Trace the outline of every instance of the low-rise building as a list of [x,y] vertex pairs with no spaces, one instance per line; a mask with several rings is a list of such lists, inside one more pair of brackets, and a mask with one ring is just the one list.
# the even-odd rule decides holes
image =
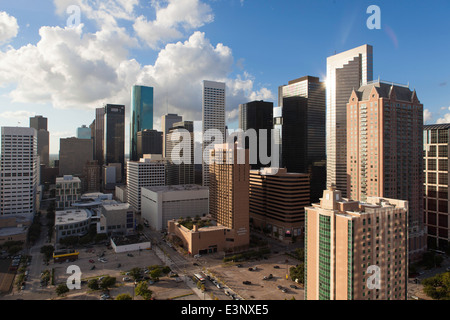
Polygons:
[[55,214],[55,224],[56,242],[58,242],[62,239],[69,236],[83,236],[87,234],[91,221],[91,216],[92,214],[90,210],[82,209],[70,209],[72,210],[56,211]]
[[73,203],[80,200],[81,194],[81,182],[80,178],[69,175],[65,175],[64,177],[60,177],[56,178],[56,193],[55,191],[56,201],[55,206],[57,210],[62,210],[66,209],[71,208]]
[[208,214],[209,198],[209,188],[202,186],[189,184],[191,185],[158,186],[150,187],[145,187],[141,189],[141,216],[151,227],[158,231],[167,229],[167,224],[169,220],[189,217],[193,218],[197,216],[202,217]]

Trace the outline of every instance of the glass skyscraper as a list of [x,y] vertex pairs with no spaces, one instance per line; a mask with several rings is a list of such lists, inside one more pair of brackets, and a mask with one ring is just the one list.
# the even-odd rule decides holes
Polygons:
[[137,133],[146,129],[151,130],[153,129],[153,111],[154,91],[153,87],[142,86],[138,85],[134,85],[131,90],[131,106],[130,145],[130,160],[134,161],[138,161],[137,144]]
[[122,173],[124,166],[125,132],[125,105],[118,105],[108,104],[105,106],[104,125],[104,164],[106,165],[116,163],[120,163],[122,167]]

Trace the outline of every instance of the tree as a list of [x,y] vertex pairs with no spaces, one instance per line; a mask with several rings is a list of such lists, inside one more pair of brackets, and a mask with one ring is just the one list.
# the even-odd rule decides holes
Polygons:
[[123,293],[125,294],[120,294],[116,296],[115,300],[132,300],[132,298],[129,294]]
[[102,289],[107,289],[114,286],[116,282],[116,278],[115,277],[105,276],[101,281],[99,285]]
[[450,300],[450,271],[445,273],[436,275],[436,276],[431,278],[425,279],[421,282],[424,286],[424,293],[430,297],[437,300]]
[[304,268],[304,264],[302,263],[298,265],[298,266],[290,268],[290,277],[295,281],[296,279],[298,283],[303,284],[304,284],[304,275],[305,277]]
[[69,292],[69,289],[65,283],[61,283],[63,284],[59,284],[56,289],[56,292],[58,296],[64,295],[65,293]]
[[137,267],[134,268],[129,271],[130,272],[130,276],[136,281],[139,277],[140,279],[141,273],[141,268]]
[[145,300],[150,300],[152,297],[153,292],[148,288],[148,283],[144,281],[140,282],[139,282],[135,288],[135,295],[140,296]]
[[98,290],[99,288],[99,286],[98,279],[91,279],[88,283],[88,288],[92,290]]
[[54,247],[51,245],[41,246],[40,252],[44,254],[46,262],[47,262],[52,258],[54,250]]
[[157,269],[153,269],[150,273],[150,277],[154,280],[159,280],[159,278],[162,274],[162,272],[160,268],[155,268]]

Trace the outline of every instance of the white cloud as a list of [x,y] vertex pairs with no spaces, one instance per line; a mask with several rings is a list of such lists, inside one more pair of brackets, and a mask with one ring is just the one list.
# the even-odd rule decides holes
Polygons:
[[13,38],[17,36],[19,28],[16,18],[3,11],[0,11],[0,45],[6,43]]
[[20,111],[7,111],[0,113],[0,118],[2,118],[14,120],[27,120],[31,117],[35,115],[34,113],[28,111],[22,110],[18,110]]
[[425,123],[429,122],[432,118],[432,114],[428,109],[424,109],[423,116],[424,114],[424,123]]
[[445,114],[442,118],[440,118],[435,122],[438,124],[445,124],[450,123],[450,113]]
[[152,5],[156,11],[156,18],[152,21],[148,21],[146,17],[142,15],[137,18],[133,26],[134,29],[139,38],[143,40],[148,46],[155,49],[159,44],[173,40],[180,39],[183,35],[183,31],[193,30],[213,21],[214,19],[210,6],[198,0],[167,0],[167,6],[163,7],[161,5],[163,1],[153,1]]
[[[222,43],[212,44],[203,32],[195,31],[184,41],[165,44],[153,64],[143,65],[138,61],[129,57],[131,49],[139,47],[139,39],[120,25],[120,19],[128,19],[134,15],[134,9],[139,1],[111,0],[107,1],[91,0],[54,0],[56,12],[63,15],[68,6],[73,4],[81,6],[81,24],[75,28],[42,26],[39,31],[40,39],[36,45],[30,44],[16,49],[11,47],[0,52],[0,83],[5,86],[10,85],[16,86],[8,95],[13,102],[34,103],[50,103],[57,109],[93,109],[107,103],[130,104],[130,89],[133,84],[140,84],[155,87],[154,111],[155,127],[159,128],[159,118],[168,111],[182,115],[185,120],[201,120],[201,85],[203,80],[223,81],[227,84],[227,109],[233,119],[236,115],[234,109],[241,103],[257,99],[268,99],[274,96],[267,88],[254,89],[254,78],[243,70],[241,75],[231,76],[234,64],[232,49]],[[190,28],[196,28],[212,20],[213,16],[210,7],[197,0],[169,0],[167,6],[162,8],[159,1],[153,1],[157,13],[155,21],[161,26],[184,33]],[[86,32],[83,23],[84,17],[89,18],[98,17],[98,31]],[[170,33],[161,43],[173,40]],[[136,21],[148,22],[147,18],[139,17]]]

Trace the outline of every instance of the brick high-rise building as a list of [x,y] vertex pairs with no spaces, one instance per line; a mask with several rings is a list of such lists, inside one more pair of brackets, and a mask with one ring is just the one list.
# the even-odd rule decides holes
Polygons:
[[365,203],[343,199],[340,191],[333,186],[324,192],[320,203],[306,208],[305,261],[305,300],[403,300],[407,298],[408,265],[407,230],[408,202],[404,201],[377,197],[368,197]]
[[210,157],[213,162],[209,166],[209,190],[210,194],[209,201],[209,211],[212,217],[218,224],[226,227],[232,230],[232,235],[226,240],[230,242],[230,247],[237,248],[247,248],[249,244],[249,175],[250,171],[249,156],[248,150],[238,148],[236,144],[217,144],[211,152]]
[[408,86],[378,81],[374,81],[353,91],[347,105],[347,153],[348,197],[354,200],[365,201],[366,197],[374,196],[405,200],[409,202],[409,253],[411,261],[419,259],[426,249],[426,236],[423,219],[423,106],[418,99],[415,90],[411,91]]
[[260,170],[250,170],[250,177],[249,201],[250,205],[250,220],[253,227],[268,230],[271,235],[281,240],[293,240],[293,237],[301,236],[304,230],[305,212],[305,207],[310,205],[310,179],[308,174],[300,173],[290,173],[284,168],[264,168]]

